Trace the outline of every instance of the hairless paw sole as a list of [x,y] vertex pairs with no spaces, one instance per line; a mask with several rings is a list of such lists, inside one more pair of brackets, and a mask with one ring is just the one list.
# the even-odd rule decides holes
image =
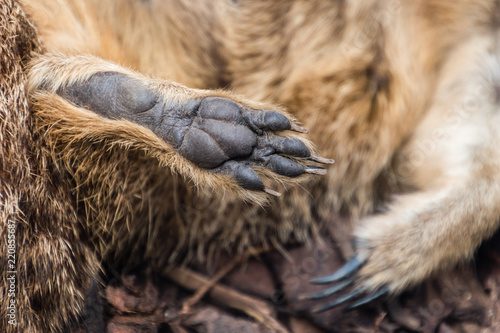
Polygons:
[[295,177],[305,174],[326,175],[326,169],[317,166],[301,164],[298,159],[324,164],[334,164],[333,160],[314,155],[300,139],[279,136],[274,133],[289,130],[301,133],[307,133],[306,129],[293,123],[284,115],[276,111],[252,109],[228,98],[214,97],[187,98],[174,100],[154,91],[141,81],[124,74],[112,72],[102,72],[92,75],[89,79],[60,88],[57,93],[79,107],[85,108],[110,119],[126,119],[149,129],[179,152],[178,153],[200,167],[213,172],[230,176],[244,189],[263,191],[272,195],[280,195],[275,191],[265,187],[262,180],[252,167],[264,167],[282,176]]

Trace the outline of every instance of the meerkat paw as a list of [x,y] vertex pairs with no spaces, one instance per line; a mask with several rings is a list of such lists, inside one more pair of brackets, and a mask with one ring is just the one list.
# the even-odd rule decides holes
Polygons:
[[483,239],[490,237],[498,227],[499,215],[497,208],[499,187],[488,180],[480,179],[470,183],[437,191],[433,191],[410,194],[396,198],[386,213],[363,219],[355,232],[355,242],[356,254],[342,267],[332,275],[312,280],[316,284],[333,284],[321,292],[303,297],[307,299],[319,299],[349,290],[329,303],[320,306],[314,310],[320,312],[346,303],[348,310],[369,302],[384,295],[400,293],[409,287],[417,285],[437,271],[451,268],[459,262],[470,259]]
[[338,294],[331,302],[323,303],[311,312],[322,312],[338,306],[345,306],[343,310],[348,311],[382,297],[400,293],[407,287],[416,285],[428,277],[439,267],[450,263],[454,263],[459,259],[450,257],[445,254],[449,249],[445,248],[434,239],[423,236],[418,238],[418,221],[412,221],[413,226],[406,226],[398,221],[381,221],[381,217],[373,217],[365,220],[358,230],[354,241],[356,252],[345,264],[332,274],[311,280],[312,284],[329,285],[325,289],[314,294],[303,296],[303,299],[317,300]]
[[77,106],[94,112],[109,119],[125,119],[148,129],[169,145],[179,154],[198,167],[214,174],[230,176],[242,189],[262,191],[275,195],[280,194],[264,186],[261,175],[270,175],[269,171],[280,177],[297,177],[304,174],[325,175],[326,169],[317,166],[309,165],[307,161],[328,164],[334,161],[314,155],[306,144],[307,140],[292,136],[285,131],[307,133],[305,129],[295,124],[285,115],[279,112],[250,106],[251,102],[233,96],[228,93],[189,89],[170,82],[149,80],[115,72],[99,72],[86,79],[67,84],[57,89],[56,93]]
[[[276,194],[272,190],[265,188],[260,177],[251,167],[259,167],[267,169],[279,175],[287,177],[296,177],[305,173],[321,175],[326,174],[326,169],[320,167],[303,164],[306,160],[328,164],[332,161],[313,155],[304,142],[297,138],[278,136],[273,132],[289,130],[303,132],[302,128],[294,124],[284,115],[275,111],[253,109],[227,98],[210,96],[190,101],[188,109],[182,108],[175,109],[162,118],[162,123],[156,129],[157,134],[174,147],[181,155],[200,167],[212,172],[230,176],[244,189],[266,191],[271,194]],[[150,112],[163,112],[152,109]],[[164,109],[163,105],[158,109]]]

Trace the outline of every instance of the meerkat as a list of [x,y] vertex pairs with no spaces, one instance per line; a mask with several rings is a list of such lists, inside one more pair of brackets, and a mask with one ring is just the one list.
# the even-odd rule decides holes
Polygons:
[[[72,181],[59,188],[58,197],[64,197],[67,221],[57,236],[47,236],[52,226],[40,226],[38,267],[33,274],[56,274],[33,291],[23,310],[27,327],[35,331],[56,331],[81,311],[84,291],[105,259],[131,265],[146,257],[156,267],[167,265],[178,252],[178,243],[186,244],[194,255],[307,239],[318,224],[329,222],[331,215],[345,213],[358,221],[353,237],[357,255],[332,276],[316,279],[317,283],[336,283],[315,297],[324,297],[353,284],[354,291],[315,310],[321,311],[348,301],[357,306],[384,294],[395,294],[424,280],[434,272],[471,258],[478,245],[497,230],[500,217],[500,153],[497,147],[500,123],[499,2],[495,0],[461,1],[239,1],[132,1],[25,0],[20,3],[36,26],[45,51],[32,56],[27,65],[28,97],[37,135],[43,142],[43,153],[58,165],[50,176]],[[269,170],[284,176],[298,176],[304,173],[325,173],[306,161],[331,162],[315,155],[308,141],[284,130],[303,131],[280,109],[270,105],[283,105],[302,122],[321,154],[337,161],[325,177],[305,179],[301,186],[290,186],[264,210],[265,192],[275,193],[258,176],[277,178]],[[242,136],[217,153],[197,154],[200,143],[211,145],[197,132],[205,125],[194,122],[191,111],[197,109],[203,118],[219,124],[208,131],[215,141],[225,140],[225,124],[236,127]],[[213,188],[227,188],[256,203],[242,204],[240,199],[214,194],[193,193],[187,181]],[[173,116],[159,125],[154,120],[164,115],[154,107],[159,104]],[[215,116],[207,115],[213,104],[232,110]],[[110,106],[109,98],[119,90],[127,92]],[[195,126],[187,132],[174,130],[177,123]],[[186,148],[178,137],[186,134],[194,138]],[[249,156],[246,141],[258,142]],[[257,113],[280,119],[263,121]],[[41,299],[51,300],[50,307],[41,307]],[[204,89],[230,88],[232,93]],[[48,250],[59,249],[57,261]],[[278,152],[272,160],[263,151]],[[168,245],[158,247],[158,238]]]
[[[199,89],[209,84],[192,83],[190,88],[165,78],[152,78],[111,61],[90,51],[105,36],[97,30],[98,40],[89,36],[93,22],[83,20],[99,7],[98,3],[48,1],[23,3],[7,0],[2,3],[2,26],[6,26],[2,54],[2,88],[7,91],[2,116],[8,121],[1,156],[9,162],[2,173],[2,196],[12,200],[2,202],[7,237],[2,237],[2,244],[9,245],[9,257],[1,256],[10,270],[2,279],[2,318],[2,331],[61,332],[83,309],[85,293],[99,277],[103,261],[115,267],[133,268],[149,260],[153,269],[174,263],[176,254],[182,247],[187,227],[179,213],[180,206],[191,202],[196,195],[193,186],[212,189],[203,195],[224,197],[233,193],[241,206],[246,201],[262,206],[272,196],[281,195],[264,184],[264,179],[275,185],[300,183],[307,174],[324,175],[327,171],[313,163],[334,163],[315,154],[311,142],[299,134],[306,132],[284,109],[267,103],[255,102],[227,91]],[[27,19],[23,10],[31,12],[40,34],[38,39],[35,29]],[[133,1],[126,9],[129,16],[137,9]],[[62,19],[44,21],[47,12]],[[81,48],[67,44],[70,40],[82,42]],[[17,196],[8,194],[17,188],[21,193]],[[52,23],[56,23],[55,31],[48,28]],[[70,36],[60,35],[71,30]]]

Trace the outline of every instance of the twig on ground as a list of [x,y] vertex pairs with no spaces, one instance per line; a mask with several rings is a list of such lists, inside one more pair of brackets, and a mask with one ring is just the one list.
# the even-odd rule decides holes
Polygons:
[[[226,286],[216,284],[211,287],[206,288],[209,296],[214,300],[225,306],[241,311],[252,317],[267,327],[278,333],[288,333],[290,332],[274,318],[274,312],[267,302],[261,300],[247,295]],[[189,290],[198,290],[211,283],[209,279],[200,274],[185,268],[174,268],[167,273],[167,276],[177,284]]]
[[384,318],[386,317],[387,313],[387,312],[383,311],[385,312],[381,312],[379,316],[377,318],[375,324],[375,332],[378,333],[380,332],[380,326]]
[[227,264],[220,269],[213,277],[208,280],[206,284],[202,285],[192,296],[183,302],[182,310],[180,312],[181,315],[186,314],[190,312],[191,307],[201,300],[212,287],[217,284],[217,282],[225,276],[230,272],[238,265],[242,262],[246,255],[242,255],[237,257],[232,260]]

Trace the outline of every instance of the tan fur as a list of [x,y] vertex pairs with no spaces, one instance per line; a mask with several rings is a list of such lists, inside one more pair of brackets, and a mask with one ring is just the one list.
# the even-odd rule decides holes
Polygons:
[[[145,256],[132,256],[129,266],[146,257],[154,267],[163,267],[186,246],[192,250],[188,255],[206,256],[219,251],[282,243],[293,239],[305,242],[318,226],[341,212],[359,220],[355,233],[359,251],[369,259],[356,279],[361,288],[374,289],[386,285],[395,293],[428,277],[432,272],[471,257],[477,246],[497,229],[500,218],[500,153],[498,149],[500,120],[500,64],[498,0],[454,1],[325,1],[321,0],[267,1],[169,1],[25,0],[22,7],[32,16],[47,51],[33,58],[29,66],[29,94],[36,132],[47,141],[44,152],[69,180],[68,202],[78,208],[78,217],[59,226],[80,231],[48,241],[39,251],[46,250],[69,238],[80,253],[97,249],[88,259],[68,259],[86,282],[72,289],[80,296],[72,304],[52,302],[43,315],[23,300],[24,312],[44,318],[29,327],[41,331],[57,331],[71,316],[80,313],[83,291],[99,267],[98,260],[139,252]],[[150,132],[126,121],[106,120],[86,110],[74,107],[55,94],[57,87],[107,69],[132,75],[177,99],[189,94],[227,96],[260,109],[268,107],[221,91],[192,90],[230,87],[233,91],[253,100],[284,105],[310,130],[310,137],[324,155],[338,160],[323,179],[310,179],[303,187],[292,186],[268,207],[244,202],[229,193],[240,190],[228,179],[206,174],[183,159]],[[223,194],[194,192],[189,184],[234,190]],[[70,292],[58,283],[55,291],[45,284],[37,296]],[[383,214],[371,215],[380,204],[388,204]],[[54,311],[63,307],[66,314],[59,320]],[[157,78],[150,79],[109,61]],[[89,241],[79,240],[80,235],[90,235]],[[254,195],[239,191],[255,200]]]

